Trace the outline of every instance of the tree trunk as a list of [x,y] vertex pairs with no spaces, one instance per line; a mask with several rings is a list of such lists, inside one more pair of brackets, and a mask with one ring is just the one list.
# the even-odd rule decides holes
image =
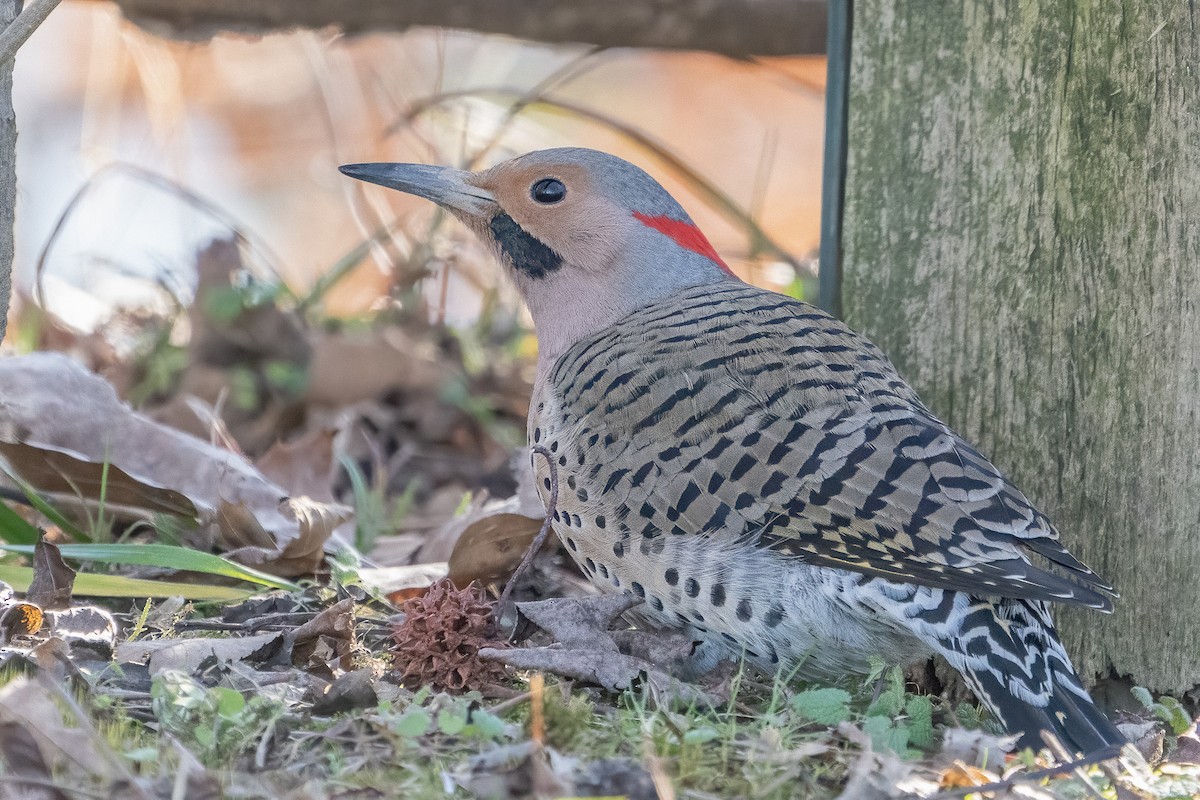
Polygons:
[[991,3],[858,0],[854,21],[842,302],[848,322],[877,341],[938,414],[991,457],[1055,521],[1069,547],[1122,592],[1114,616],[1059,610],[1065,640],[1084,676],[1115,672],[1156,690],[1181,691],[1200,684],[1200,232],[1200,14],[1192,4],[1164,0],[1065,4],[1048,0]]

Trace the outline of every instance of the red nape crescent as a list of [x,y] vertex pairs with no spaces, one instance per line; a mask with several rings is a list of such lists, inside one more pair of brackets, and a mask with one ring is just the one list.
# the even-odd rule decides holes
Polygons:
[[656,216],[634,211],[633,215],[639,222],[665,235],[681,247],[701,255],[711,260],[732,277],[737,277],[730,268],[720,257],[712,245],[697,226],[689,222],[660,215]]

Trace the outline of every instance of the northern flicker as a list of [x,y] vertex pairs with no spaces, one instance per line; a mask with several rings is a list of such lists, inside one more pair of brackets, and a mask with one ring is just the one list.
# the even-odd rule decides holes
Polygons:
[[[868,671],[872,656],[905,665],[937,652],[959,671],[993,714],[1025,743],[1040,747],[1039,729],[1052,732],[1071,748],[1085,752],[1124,740],[1084,689],[1056,633],[1047,604],[1058,601],[1111,612],[1113,589],[1065,549],[1050,521],[979,452],[936,418],[875,345],[816,307],[739,281],[676,200],[643,170],[614,156],[586,149],[566,148],[533,152],[478,173],[413,164],[360,164],[341,167],[346,175],[433,200],[460,219],[490,246],[517,286],[534,320],[540,355],[529,420],[529,442],[550,455],[559,485],[552,528],[579,566],[599,587],[643,597],[642,614],[654,624],[685,630],[697,640],[697,667],[742,656],[763,667],[828,680]],[[532,459],[543,500],[551,495],[551,466],[539,456]]]

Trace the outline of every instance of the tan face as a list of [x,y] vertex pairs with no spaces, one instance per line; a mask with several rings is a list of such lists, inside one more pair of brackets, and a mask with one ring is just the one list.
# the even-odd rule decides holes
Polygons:
[[585,165],[569,163],[534,163],[518,158],[477,174],[470,179],[472,184],[491,192],[504,212],[524,230],[557,252],[566,262],[589,271],[601,270],[618,255],[634,221],[628,211],[619,207],[604,196]]

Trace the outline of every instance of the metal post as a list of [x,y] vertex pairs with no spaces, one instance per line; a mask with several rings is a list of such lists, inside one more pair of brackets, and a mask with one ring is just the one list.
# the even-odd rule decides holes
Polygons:
[[853,11],[853,0],[828,0],[826,113],[823,162],[822,199],[819,258],[819,305],[834,316],[841,316],[842,254],[842,219],[847,159],[847,119]]

